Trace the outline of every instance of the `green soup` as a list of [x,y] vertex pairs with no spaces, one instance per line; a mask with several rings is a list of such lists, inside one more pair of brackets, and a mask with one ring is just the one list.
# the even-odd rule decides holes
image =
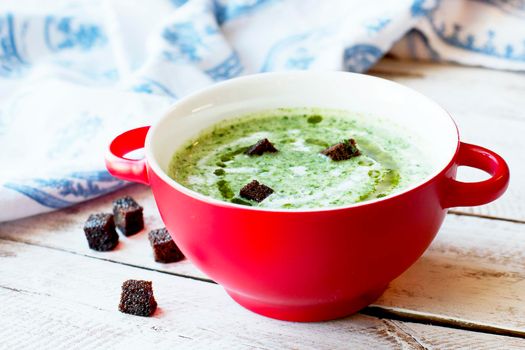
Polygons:
[[[412,136],[405,133],[398,127],[386,121],[368,118],[345,111],[312,109],[277,109],[220,122],[190,141],[175,152],[169,166],[169,176],[186,187],[202,194],[224,201],[265,208],[313,208],[342,206],[383,197],[399,191],[423,179],[430,173],[430,169]],[[356,140],[360,155],[343,161],[334,161],[319,152],[350,137]],[[239,190],[254,179],[271,188],[275,191],[260,203],[240,197]],[[275,153],[265,153],[259,156],[250,156],[244,153],[249,147],[265,137],[279,150]]]

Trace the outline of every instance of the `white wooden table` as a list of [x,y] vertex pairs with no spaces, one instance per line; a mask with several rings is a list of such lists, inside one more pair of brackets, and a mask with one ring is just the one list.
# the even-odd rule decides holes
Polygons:
[[[497,202],[483,207],[453,209],[448,216],[437,238],[419,261],[393,282],[385,293],[375,304],[348,318],[329,322],[305,324],[277,321],[254,314],[237,305],[214,283],[187,261],[170,264],[154,263],[146,231],[163,226],[148,187],[131,186],[119,192],[66,210],[0,225],[0,349],[29,348],[41,349],[102,348],[155,348],[224,349],[358,349],[362,348],[439,349],[525,349],[525,74],[453,66],[384,60],[369,73],[398,81],[414,88],[435,99],[451,112],[459,124],[463,140],[490,148],[504,156],[511,167],[511,183],[507,194]],[[111,199],[130,193],[145,209],[146,230],[128,238],[121,236],[117,251],[102,253],[89,250],[81,227],[90,212],[110,211]],[[121,283],[128,278],[152,280],[159,308],[153,318],[143,318],[123,314],[117,311]],[[463,172],[463,178],[479,178],[479,174]]]

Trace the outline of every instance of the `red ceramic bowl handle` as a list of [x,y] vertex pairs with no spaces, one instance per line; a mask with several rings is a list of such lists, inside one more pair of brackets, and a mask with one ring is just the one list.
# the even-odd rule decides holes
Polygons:
[[497,154],[489,150],[482,147],[461,142],[457,159],[457,165],[467,166],[480,169],[490,174],[490,178],[486,180],[478,182],[463,182],[453,179],[449,179],[444,188],[444,208],[462,206],[474,206],[488,203],[498,198],[504,193],[508,186],[510,176],[508,167],[505,161]]
[[117,136],[111,143],[105,157],[106,166],[109,172],[116,177],[125,180],[145,184],[149,184],[149,182],[145,158],[139,159],[134,159],[126,158],[125,155],[135,150],[143,148],[145,143],[145,139],[149,129],[149,126],[145,126],[127,131]]

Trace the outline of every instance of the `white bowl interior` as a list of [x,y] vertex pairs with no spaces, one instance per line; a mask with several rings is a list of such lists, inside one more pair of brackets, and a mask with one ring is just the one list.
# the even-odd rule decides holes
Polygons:
[[388,80],[360,74],[341,72],[288,72],[259,74],[240,78],[221,83],[180,100],[174,106],[149,132],[146,142],[146,156],[150,164],[156,171],[161,170],[166,180],[171,181],[166,174],[174,152],[183,144],[220,120],[237,117],[259,111],[283,107],[314,107],[347,110],[351,112],[363,114],[370,118],[378,117],[391,120],[409,134],[416,135],[419,147],[433,168],[431,177],[435,176],[450,162],[456,151],[458,140],[457,128],[448,113],[436,103],[418,92]]

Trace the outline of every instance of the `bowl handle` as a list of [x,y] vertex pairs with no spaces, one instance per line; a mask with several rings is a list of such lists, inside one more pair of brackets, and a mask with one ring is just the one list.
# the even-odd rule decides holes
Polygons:
[[136,159],[127,158],[124,156],[132,151],[140,149],[144,147],[146,136],[150,127],[146,126],[126,131],[114,138],[110,144],[105,156],[105,163],[108,171],[114,176],[120,179],[145,184],[149,184],[146,162],[146,158]]
[[485,204],[493,201],[501,196],[506,190],[508,186],[510,176],[508,166],[502,157],[492,151],[479,146],[461,142],[456,161],[458,165],[467,166],[480,169],[490,174],[490,178],[486,180],[478,182],[464,182],[458,181],[452,178],[448,178],[443,189],[443,207],[447,208],[461,206],[473,206]]

